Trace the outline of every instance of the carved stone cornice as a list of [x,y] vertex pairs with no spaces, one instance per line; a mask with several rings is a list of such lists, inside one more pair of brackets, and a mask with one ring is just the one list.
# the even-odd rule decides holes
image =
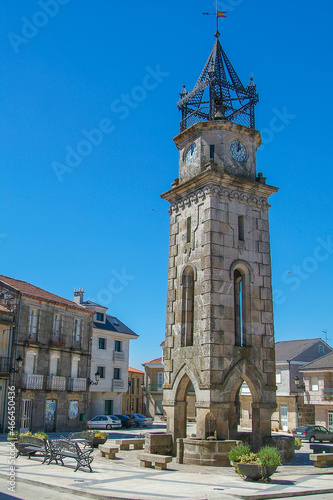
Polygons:
[[255,206],[261,209],[269,209],[270,207],[267,201],[267,198],[262,197],[239,190],[230,188],[216,186],[212,184],[196,190],[192,193],[176,201],[172,202],[168,213],[176,213],[185,208],[203,201],[208,197],[213,196],[219,196],[220,199],[231,200],[237,200],[242,203],[248,204],[250,206]]

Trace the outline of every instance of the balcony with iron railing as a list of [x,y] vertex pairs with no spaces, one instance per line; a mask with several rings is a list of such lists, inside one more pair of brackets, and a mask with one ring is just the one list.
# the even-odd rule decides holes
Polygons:
[[323,400],[329,402],[333,403],[333,388],[325,388],[324,390],[323,388],[322,394]]
[[66,377],[62,376],[48,376],[47,379],[47,390],[64,391],[66,390]]
[[81,347],[81,340],[79,339],[75,339],[74,338],[72,347],[75,349],[80,349]]
[[25,389],[39,390],[43,390],[44,377],[43,375],[35,374],[29,374],[23,373],[21,379],[21,387]]
[[86,391],[87,389],[87,379],[85,378],[73,378],[69,377],[68,380],[68,390],[76,392],[77,391]]
[[52,332],[51,337],[49,343],[50,346],[61,347],[65,347],[66,345],[66,337],[64,334],[56,333]]
[[0,374],[6,374],[10,373],[10,358],[8,357],[0,357]]

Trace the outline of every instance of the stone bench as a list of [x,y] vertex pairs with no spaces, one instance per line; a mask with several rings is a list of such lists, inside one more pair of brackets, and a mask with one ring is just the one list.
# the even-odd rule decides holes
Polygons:
[[172,460],[172,456],[147,453],[140,453],[136,456],[140,461],[140,466],[143,467],[152,467],[152,463],[156,464],[155,465],[155,469],[162,470],[166,470],[167,468],[167,463],[170,463]]
[[127,438],[125,439],[119,439],[114,442],[118,445],[119,445],[119,449],[122,450],[128,450],[130,449],[130,445],[133,445],[133,449],[136,450],[143,449],[145,443],[145,439],[141,439],[139,438],[131,439]]
[[100,452],[101,452],[102,457],[106,457],[108,459],[112,459],[116,458],[116,453],[120,450],[118,449],[120,448],[105,444],[100,444],[98,447]]
[[313,461],[314,461],[314,466],[316,467],[320,467],[333,466],[333,453],[321,453],[315,454],[315,453],[309,455],[309,459]]

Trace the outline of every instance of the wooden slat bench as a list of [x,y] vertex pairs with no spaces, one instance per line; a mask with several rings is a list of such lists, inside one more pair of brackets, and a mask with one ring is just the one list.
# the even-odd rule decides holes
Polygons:
[[91,473],[92,472],[91,463],[94,458],[91,454],[93,453],[93,449],[89,447],[88,449],[81,449],[77,442],[72,442],[67,440],[63,440],[55,440],[49,441],[51,454],[48,463],[49,465],[54,459],[57,464],[59,460],[63,466],[64,465],[63,460],[65,458],[71,458],[75,460],[77,464],[74,473],[81,467],[88,467]]
[[120,448],[105,444],[100,444],[98,447],[102,455],[102,457],[106,457],[108,459],[112,459],[116,458],[116,453],[120,450],[118,449]]
[[155,469],[162,470],[166,470],[167,468],[167,463],[170,463],[172,460],[172,456],[154,454],[142,452],[137,454],[137,457],[140,461],[140,466],[143,467],[152,467],[152,463],[156,464],[155,465]]
[[317,467],[322,467],[333,466],[333,453],[316,453],[318,454],[312,453],[314,454],[309,454],[309,459],[313,461],[314,461],[314,466]]
[[145,443],[145,439],[135,438],[133,439],[119,439],[114,442],[118,445],[119,445],[119,449],[122,450],[128,450],[130,449],[130,445],[133,445],[133,450],[138,450],[143,448]]

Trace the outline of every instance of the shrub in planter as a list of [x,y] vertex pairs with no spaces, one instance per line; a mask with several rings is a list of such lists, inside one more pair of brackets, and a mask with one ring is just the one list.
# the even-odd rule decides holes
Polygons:
[[294,445],[295,449],[299,450],[301,448],[302,444],[302,442],[300,438],[294,438]]
[[44,432],[42,431],[38,431],[32,435],[35,437],[36,437],[47,440],[48,439],[48,435]]
[[10,431],[7,435],[7,440],[10,441],[17,441],[18,436],[19,432],[18,430],[13,430],[15,431]]
[[32,432],[31,431],[27,431],[22,433],[18,434],[21,436],[32,436]]
[[92,429],[94,430],[88,431],[85,432],[93,432],[94,434],[93,443],[93,447],[98,447],[99,444],[104,444],[108,438],[108,433],[100,431],[101,430]]
[[242,445],[238,445],[231,450],[228,456],[234,463],[236,472],[247,479],[258,480],[265,480],[273,474],[278,466],[281,462],[279,451],[274,447],[266,446],[260,449],[257,454],[250,451],[250,449],[246,450],[244,454],[240,454]]
[[245,443],[243,443],[233,447],[230,451],[228,455],[228,457],[231,463],[235,462],[239,462],[241,461],[241,457],[244,456],[249,455],[251,451],[249,445]]

